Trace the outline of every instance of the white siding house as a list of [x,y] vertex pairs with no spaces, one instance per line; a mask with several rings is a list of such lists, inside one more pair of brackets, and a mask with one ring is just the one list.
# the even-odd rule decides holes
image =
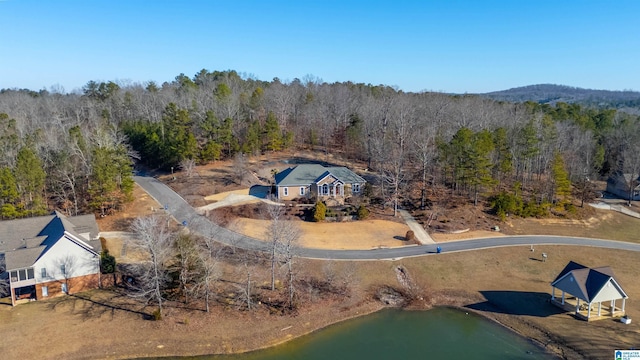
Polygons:
[[68,218],[56,212],[50,216],[4,221],[0,221],[0,279],[8,280],[13,305],[26,301],[30,301],[96,287],[99,280],[99,254],[101,247],[98,238],[98,228],[93,214]]

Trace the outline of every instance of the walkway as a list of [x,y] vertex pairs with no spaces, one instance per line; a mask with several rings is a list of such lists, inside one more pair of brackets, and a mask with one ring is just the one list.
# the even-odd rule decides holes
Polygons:
[[195,209],[200,213],[198,214],[205,214],[209,211],[215,209],[223,207],[239,205],[259,202],[263,202],[270,205],[283,206],[284,204],[275,202],[267,199],[261,198],[251,195],[247,195],[237,194],[231,193],[221,200]]
[[589,205],[595,208],[599,209],[616,211],[635,218],[639,218],[640,220],[640,214],[634,211],[629,209],[626,205],[622,204],[613,204],[602,202],[598,202],[600,203],[589,203]]
[[414,217],[405,210],[398,210],[401,216],[405,222],[414,233],[416,238],[422,245],[431,244],[435,244],[435,242],[430,236],[427,232],[422,225],[417,222]]

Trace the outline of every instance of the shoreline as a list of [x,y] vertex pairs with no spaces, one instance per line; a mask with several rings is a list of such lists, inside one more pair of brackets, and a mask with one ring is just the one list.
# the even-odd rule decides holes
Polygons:
[[[639,286],[635,280],[640,269],[639,254],[615,250],[605,250],[587,247],[546,246],[543,250],[553,255],[546,263],[531,260],[529,248],[503,248],[486,251],[451,253],[429,259],[410,258],[395,262],[380,261],[358,262],[354,264],[353,292],[347,297],[317,297],[304,304],[293,314],[283,315],[270,312],[268,306],[247,312],[232,306],[215,306],[210,313],[185,307],[180,303],[172,304],[161,321],[142,320],[141,314],[150,312],[154,307],[144,307],[116,292],[101,290],[84,293],[80,296],[66,296],[15,306],[0,307],[0,330],[6,337],[0,350],[5,358],[76,359],[116,359],[181,357],[243,353],[267,349],[318,331],[334,324],[370,314],[386,308],[374,295],[381,286],[399,288],[396,267],[404,266],[416,287],[417,300],[402,308],[407,311],[421,311],[439,307],[450,307],[477,314],[532,342],[552,356],[568,359],[599,358],[618,346],[631,347],[640,340],[640,327],[636,323],[625,325],[613,320],[586,322],[573,318],[570,313],[556,311],[548,302],[548,279],[553,278],[569,259],[589,264],[600,264],[613,260],[630,265],[616,267],[616,273],[632,299],[637,298]],[[307,260],[305,264],[306,275],[320,274],[324,262]],[[632,318],[640,309],[634,300],[627,303],[628,312]],[[56,331],[61,324],[69,325],[63,333]],[[51,342],[51,334],[56,334],[57,341]],[[92,339],[90,343],[78,339]]]
[[[558,343],[553,334],[538,327],[528,322],[517,315],[500,314],[505,317],[502,319],[495,313],[473,309],[460,304],[462,302],[468,302],[477,300],[476,296],[468,295],[430,304],[411,304],[405,307],[398,307],[386,306],[374,300],[369,300],[364,304],[375,304],[374,308],[362,312],[358,311],[347,316],[292,336],[285,336],[275,341],[252,348],[239,351],[203,353],[198,352],[163,355],[171,357],[180,357],[230,355],[237,355],[266,350],[323,330],[334,325],[389,309],[396,309],[404,311],[427,311],[437,308],[449,308],[465,312],[471,312],[506,329],[511,332],[529,341],[546,353],[558,359],[579,359],[584,358],[573,349]],[[437,297],[443,296],[448,299],[447,291],[443,290],[433,295]],[[122,354],[117,359],[132,359],[132,357]],[[136,359],[155,358],[156,356],[134,357]],[[520,325],[520,329],[513,325]]]

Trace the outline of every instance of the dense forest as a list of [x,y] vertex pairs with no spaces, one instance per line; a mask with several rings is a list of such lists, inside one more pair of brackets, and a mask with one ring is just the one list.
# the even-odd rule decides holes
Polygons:
[[586,186],[589,179],[603,178],[615,171],[638,174],[640,170],[640,144],[639,117],[612,109],[593,108],[559,102],[554,105],[532,102],[508,103],[471,95],[462,96],[428,92],[407,94],[392,87],[350,83],[326,83],[313,78],[283,82],[276,78],[269,82],[241,76],[234,71],[202,71],[190,77],[180,73],[172,82],[125,83],[90,81],[77,93],[5,89],[0,91],[0,215],[4,219],[40,214],[54,208],[71,215],[89,211],[105,214],[118,208],[130,198],[133,186],[132,171],[134,162],[165,170],[230,158],[240,153],[249,154],[278,151],[287,148],[304,148],[341,155],[367,164],[369,170],[380,175],[376,189],[384,199],[397,202],[411,191],[421,194],[419,207],[428,205],[428,192],[435,186],[443,186],[475,203],[491,200],[498,212],[516,206],[523,215],[537,214],[551,203],[568,204],[570,196]]

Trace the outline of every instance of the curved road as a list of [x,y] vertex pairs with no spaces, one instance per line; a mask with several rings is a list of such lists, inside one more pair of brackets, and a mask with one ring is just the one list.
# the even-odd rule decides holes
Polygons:
[[[299,256],[318,259],[349,260],[390,260],[436,253],[436,249],[439,245],[443,252],[464,251],[506,246],[551,244],[556,245],[574,245],[598,247],[634,251],[640,251],[640,244],[616,241],[585,238],[550,236],[504,236],[500,237],[476,239],[441,243],[431,245],[409,246],[397,248],[387,248],[367,250],[331,250],[307,248],[300,248],[298,252]],[[214,236],[217,241],[229,245],[241,248],[253,250],[268,251],[268,243],[232,231],[222,227],[210,221],[205,217],[197,214],[194,208],[185,201],[182,197],[160,181],[151,177],[135,176],[134,180],[151,196],[166,208],[168,212],[179,222],[187,221],[187,227],[191,230],[206,236]]]

